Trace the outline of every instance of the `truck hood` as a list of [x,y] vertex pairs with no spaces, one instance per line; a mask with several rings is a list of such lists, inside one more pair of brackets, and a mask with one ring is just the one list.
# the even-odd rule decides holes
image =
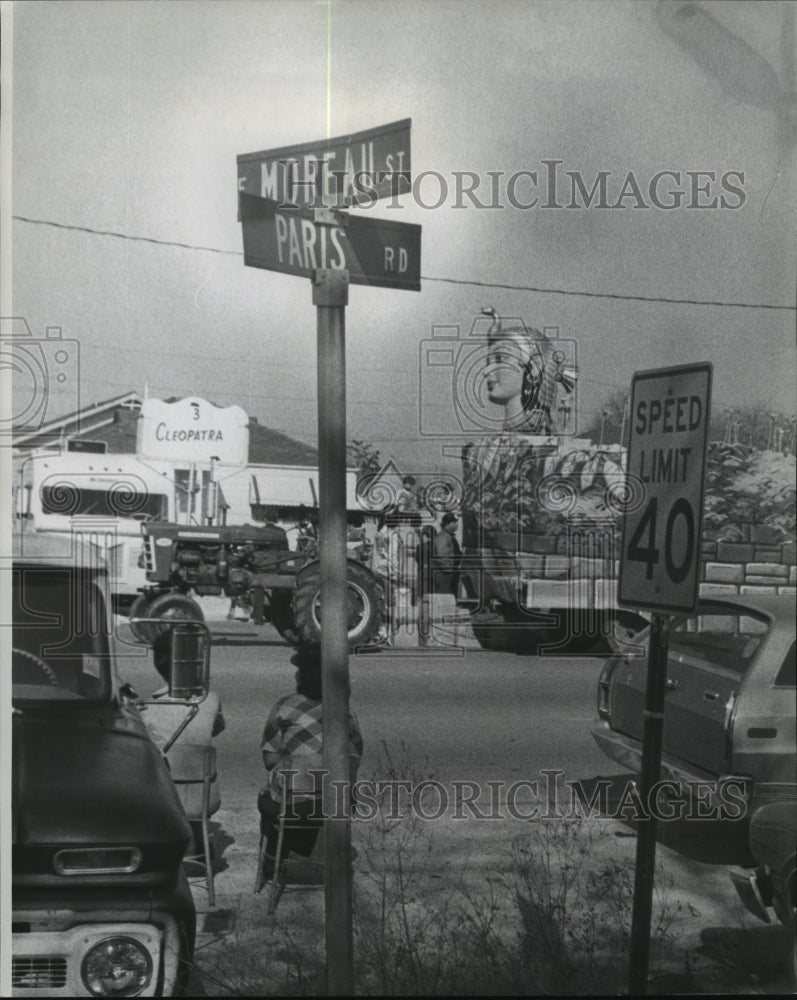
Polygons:
[[12,801],[13,837],[14,846],[101,844],[152,844],[187,841],[190,831],[166,765],[158,749],[142,733],[131,731],[124,721],[59,719],[18,716],[14,718]]

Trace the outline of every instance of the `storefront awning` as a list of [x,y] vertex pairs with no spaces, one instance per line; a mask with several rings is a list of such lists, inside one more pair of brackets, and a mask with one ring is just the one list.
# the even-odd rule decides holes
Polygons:
[[[250,490],[250,504],[277,507],[298,507],[317,508],[319,495],[318,472],[313,469],[298,469],[277,468],[251,473]],[[356,472],[347,470],[346,491],[347,495],[346,502],[348,510],[359,510],[359,505],[356,498]]]

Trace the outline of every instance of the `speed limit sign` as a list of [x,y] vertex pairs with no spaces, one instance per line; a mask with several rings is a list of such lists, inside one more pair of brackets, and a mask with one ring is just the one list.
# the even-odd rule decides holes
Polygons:
[[624,513],[618,596],[619,604],[663,613],[695,611],[698,596],[706,451],[710,409],[712,370],[710,362],[635,373],[633,377],[628,465],[628,496],[633,498]]

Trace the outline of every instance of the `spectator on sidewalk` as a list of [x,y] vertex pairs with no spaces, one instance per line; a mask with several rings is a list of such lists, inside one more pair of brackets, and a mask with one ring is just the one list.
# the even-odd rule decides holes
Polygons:
[[458,594],[459,582],[459,572],[461,560],[461,549],[456,536],[458,525],[458,517],[454,514],[449,512],[443,515],[440,529],[435,537],[434,544],[434,571],[432,575],[432,591],[437,594],[448,594],[456,598]]
[[[283,857],[292,852],[306,858],[311,854],[323,820],[321,806],[323,763],[322,684],[320,656],[316,648],[300,649],[290,660],[296,668],[296,693],[280,697],[273,706],[265,726],[261,742],[261,749],[269,780],[258,796],[258,807],[261,817],[261,828],[266,837],[266,878],[272,873],[275,860],[280,816],[284,809],[286,819]],[[355,783],[363,749],[362,738],[356,718],[352,713],[349,719],[349,780]],[[290,802],[283,801],[286,783],[290,794]]]

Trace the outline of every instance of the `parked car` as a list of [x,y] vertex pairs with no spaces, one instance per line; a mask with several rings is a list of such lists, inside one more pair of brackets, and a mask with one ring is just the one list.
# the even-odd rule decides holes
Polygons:
[[[165,759],[144,725],[134,701],[118,678],[109,611],[107,571],[93,548],[50,536],[30,534],[15,538],[12,582],[12,646],[12,987],[14,996],[57,997],[104,996],[172,996],[186,985],[195,941],[195,904],[181,864],[192,832]],[[183,636],[168,682],[171,695],[182,685],[201,698],[207,691],[209,644],[198,631]]]
[[[797,756],[795,714],[795,599],[787,596],[746,596],[700,599],[696,614],[670,617],[661,777],[669,782],[668,795],[685,803],[673,822],[659,822],[657,836],[663,843],[699,860],[729,864],[754,865],[750,841],[750,819],[759,808],[797,800]],[[641,763],[649,629],[635,637],[636,650],[617,654],[607,661],[598,683],[598,717],[592,733],[601,749],[613,760],[638,774]]]
[[753,871],[732,871],[731,878],[739,896],[747,909],[766,923],[772,923],[771,912],[789,929],[786,960],[791,985],[797,988],[797,944],[795,910],[797,903],[797,878],[795,862],[795,852],[797,848],[797,800],[760,807],[750,821],[750,849],[759,866]]

